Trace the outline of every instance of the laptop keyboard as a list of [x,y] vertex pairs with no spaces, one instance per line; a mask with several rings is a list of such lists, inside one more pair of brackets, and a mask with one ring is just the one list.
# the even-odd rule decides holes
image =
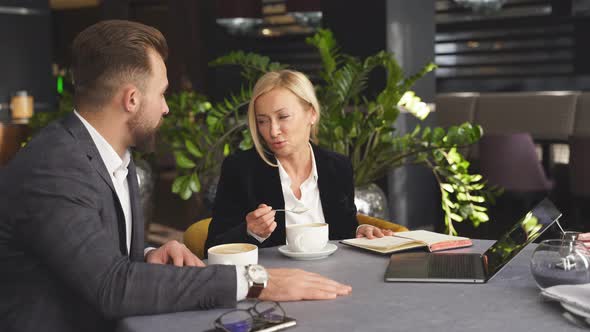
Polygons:
[[430,255],[428,262],[428,276],[432,278],[474,278],[476,270],[480,264],[479,256],[471,255],[436,254],[438,255]]

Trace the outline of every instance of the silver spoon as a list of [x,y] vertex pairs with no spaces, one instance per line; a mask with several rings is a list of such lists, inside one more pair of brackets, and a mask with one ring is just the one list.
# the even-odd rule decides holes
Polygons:
[[291,209],[277,209],[274,211],[280,211],[289,212],[297,214],[301,214],[306,212],[310,210],[309,208],[302,206],[297,206]]

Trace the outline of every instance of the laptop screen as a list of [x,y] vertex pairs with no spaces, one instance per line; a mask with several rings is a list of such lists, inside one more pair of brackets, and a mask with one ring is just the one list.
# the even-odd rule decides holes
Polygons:
[[489,279],[496,273],[528,244],[533,241],[540,235],[562,215],[548,199],[544,199],[541,203],[539,203],[484,253],[484,263],[486,263],[487,275]]

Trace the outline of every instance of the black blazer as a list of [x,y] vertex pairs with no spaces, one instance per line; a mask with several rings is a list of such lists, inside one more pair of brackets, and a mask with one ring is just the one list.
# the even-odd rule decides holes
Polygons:
[[[262,203],[269,205],[276,209],[284,208],[284,201],[278,168],[270,166],[263,161],[254,148],[246,151],[242,151],[230,156],[224,160],[217,190],[212,219],[206,244],[206,249],[215,245],[234,242],[245,242],[254,244],[260,247],[267,247],[285,244],[285,213],[276,213],[277,229],[262,243],[247,234],[247,228],[245,218],[248,213],[256,209]],[[354,202],[354,186],[352,165],[347,157],[312,145],[318,173],[318,184],[323,211],[326,222],[330,224],[330,240],[342,239],[354,237],[357,226],[356,209]]]
[[234,306],[236,301],[236,272],[233,266],[216,266],[201,268],[148,264],[144,262],[143,218],[139,204],[137,179],[133,162],[129,164],[128,179],[133,217],[133,230],[130,256],[125,245],[124,215],[107,170],[88,132],[74,113],[46,127],[6,166],[0,170],[0,331],[111,331],[116,319],[128,316],[210,308],[217,306]]

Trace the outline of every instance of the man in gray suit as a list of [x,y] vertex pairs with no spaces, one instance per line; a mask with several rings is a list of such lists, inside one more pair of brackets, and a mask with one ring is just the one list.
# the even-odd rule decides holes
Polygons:
[[153,149],[155,133],[168,109],[164,96],[167,85],[165,61],[167,53],[166,41],[159,31],[141,24],[125,21],[104,21],[89,27],[78,35],[73,45],[73,68],[76,111],[42,130],[0,173],[0,331],[106,331],[112,329],[116,319],[128,316],[233,306],[249,292],[263,299],[283,301],[311,299],[329,299],[350,293],[350,287],[315,274],[299,270],[269,269],[267,282],[263,284],[251,281],[245,268],[237,266],[206,266],[183,245],[174,241],[144,253],[143,225],[135,167],[129,151],[131,147]]

